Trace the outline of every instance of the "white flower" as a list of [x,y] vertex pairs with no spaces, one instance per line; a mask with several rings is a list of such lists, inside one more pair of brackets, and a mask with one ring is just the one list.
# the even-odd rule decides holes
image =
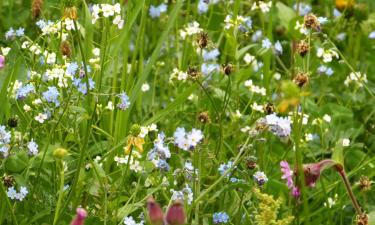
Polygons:
[[113,20],[113,24],[118,26],[119,29],[122,29],[124,24],[124,19],[123,21],[120,15],[117,15]]
[[23,109],[26,111],[24,112],[28,112],[31,111],[31,107],[29,105],[25,104],[23,107]]
[[198,4],[198,13],[201,14],[206,13],[208,10],[209,6],[210,5],[203,0],[200,0]]
[[264,112],[263,105],[259,105],[255,102],[254,102],[251,107],[252,107],[253,110],[256,111],[260,112]]
[[29,151],[29,154],[33,155],[37,155],[38,153],[38,144],[32,139],[29,143],[28,141],[27,147]]
[[142,92],[146,92],[150,90],[150,85],[147,83],[143,83],[145,84],[142,84],[141,88]]
[[251,55],[248,53],[246,53],[243,59],[247,65],[248,64],[249,64],[255,61],[255,57]]
[[106,4],[101,4],[101,6],[102,12],[104,17],[108,17],[113,16],[115,12],[114,11],[114,7],[112,5]]
[[262,40],[262,48],[268,49],[272,47],[272,44],[268,38],[266,38]]
[[353,82],[354,83],[360,87],[363,87],[363,83],[367,83],[367,76],[366,74],[362,74],[359,72],[353,72],[349,74],[344,82],[345,85],[348,86],[349,86],[349,84]]
[[369,35],[368,37],[371,39],[375,39],[375,31],[372,31]]
[[317,57],[322,58],[323,58],[323,62],[327,63],[332,61],[333,57],[334,58],[338,59],[339,57],[338,53],[334,50],[332,49],[328,49],[326,50],[322,48],[318,48],[317,51]]
[[217,58],[220,54],[219,50],[216,48],[210,51],[206,51],[208,50],[203,49],[202,54],[202,58],[203,56],[204,61],[216,60]]
[[327,114],[326,113],[323,117],[323,120],[327,122],[328,123],[332,122],[331,121],[331,116],[330,116]]
[[266,90],[265,88],[254,85],[252,80],[246,80],[244,85],[246,86],[244,87],[248,87],[249,91],[254,93],[261,94],[263,96],[267,95],[266,94]]
[[274,46],[274,48],[276,52],[276,54],[281,55],[283,53],[283,49],[281,43],[278,41],[277,41]]
[[33,118],[40,123],[44,123],[44,121],[48,118],[47,115],[43,113],[39,113],[38,115]]
[[8,47],[2,48],[4,47],[1,47],[1,51],[4,56],[7,56],[9,52],[9,51],[12,49]]
[[348,147],[350,144],[350,139],[346,138],[345,138],[342,140],[342,144],[344,147]]

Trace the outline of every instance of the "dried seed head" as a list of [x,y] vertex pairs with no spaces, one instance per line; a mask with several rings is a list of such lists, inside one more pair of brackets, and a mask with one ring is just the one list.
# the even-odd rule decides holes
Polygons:
[[310,51],[310,47],[308,43],[303,40],[301,41],[297,44],[297,45],[296,49],[299,54],[303,57]]
[[12,117],[8,119],[8,126],[12,128],[13,128],[17,127],[18,123],[18,117]]
[[320,31],[320,23],[318,19],[314,14],[310,13],[310,14],[305,15],[304,20],[304,26],[308,29],[314,29],[318,31]]
[[187,73],[190,79],[195,80],[196,80],[200,77],[200,73],[197,68],[198,67],[189,67],[187,71]]
[[248,168],[248,169],[252,170],[256,168],[257,164],[257,158],[253,156],[249,156],[246,160],[246,164]]
[[269,115],[275,112],[275,108],[274,104],[270,103],[266,103],[263,107],[264,111],[267,115]]
[[371,190],[371,186],[372,182],[367,176],[361,176],[359,182],[359,186],[361,190],[365,192],[366,191],[367,191]]
[[231,64],[223,64],[222,66],[224,74],[229,76],[233,71],[234,69],[233,70],[233,65]]
[[203,112],[199,113],[198,118],[199,121],[204,124],[209,123],[210,123],[211,120],[210,119],[208,112],[206,111],[207,112]]
[[2,177],[3,183],[6,187],[10,187],[14,186],[15,182],[15,181],[12,175],[5,175]]
[[356,219],[357,225],[366,225],[370,224],[368,222],[368,217],[366,213],[362,213],[361,215],[357,215]]
[[77,18],[77,8],[74,6],[69,6],[71,7],[66,7],[64,10],[64,18],[67,18],[73,20],[77,20],[78,16]]
[[197,41],[198,46],[202,49],[207,47],[209,43],[209,37],[207,33],[206,32],[202,32],[198,34]]
[[64,41],[61,43],[60,50],[62,54],[63,55],[68,57],[69,59],[71,55],[71,50],[70,43],[68,41]]
[[294,78],[294,80],[293,80],[295,84],[301,88],[305,86],[308,82],[309,81],[309,77],[307,73],[297,73],[297,74]]
[[31,9],[32,18],[35,20],[39,18],[41,15],[42,8],[43,4],[43,0],[33,0],[32,4]]

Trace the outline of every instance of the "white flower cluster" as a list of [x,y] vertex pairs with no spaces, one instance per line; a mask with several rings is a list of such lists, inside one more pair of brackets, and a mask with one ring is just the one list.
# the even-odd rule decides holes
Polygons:
[[317,51],[317,57],[322,58],[323,60],[323,62],[327,63],[332,61],[334,57],[335,58],[338,59],[339,57],[338,53],[334,50],[332,49],[328,49],[318,48]]
[[121,7],[119,3],[114,4],[116,5],[104,4],[96,4],[92,6],[92,24],[95,24],[96,22],[100,17],[100,15],[101,15],[106,18],[111,17],[113,18],[112,23],[118,27],[120,29],[122,29],[124,24],[124,21],[121,16]]
[[252,20],[250,17],[246,17],[240,16],[240,15],[235,18],[234,19],[232,15],[227,15],[224,21],[225,25],[224,28],[227,30],[233,27],[233,28],[237,29],[237,28],[241,30],[242,31],[246,32],[252,29]]
[[142,220],[138,223],[136,222],[132,216],[127,216],[129,217],[125,217],[124,220],[124,224],[127,225],[144,225],[145,221],[143,220]]
[[26,49],[30,51],[32,54],[39,55],[42,53],[42,48],[36,43],[31,43],[28,41],[26,41],[22,43],[21,47],[22,49]]
[[172,196],[171,199],[173,201],[179,200],[183,202],[186,200],[189,205],[193,202],[193,193],[190,187],[189,187],[187,183],[185,188],[184,188],[180,191],[176,191],[173,189],[171,189]]
[[196,147],[196,145],[202,141],[204,137],[204,136],[201,130],[200,130],[193,128],[190,132],[186,133],[185,128],[178,127],[174,133],[174,142],[176,146],[177,146],[181,149],[187,151]]
[[141,126],[141,130],[138,136],[142,138],[144,138],[148,133],[153,131],[157,132],[158,131],[157,126],[156,124],[150,124],[152,125],[145,126]]
[[114,160],[117,164],[117,165],[122,164],[128,164],[128,160],[129,162],[129,169],[137,173],[142,171],[143,169],[144,168],[140,165],[140,161],[136,159],[140,159],[141,157],[140,153],[136,151],[132,151],[132,153],[131,155],[127,155],[124,157],[120,157],[116,156],[115,155]]
[[3,157],[7,157],[9,153],[9,145],[11,141],[11,132],[6,130],[6,127],[2,125],[0,127],[0,153],[4,154],[3,155]]
[[7,192],[7,196],[11,199],[13,200],[15,199],[19,201],[21,201],[25,198],[28,193],[28,191],[26,187],[23,186],[21,187],[19,192],[16,191],[14,187],[9,187]]
[[279,137],[286,137],[290,136],[291,130],[291,122],[289,118],[278,117],[276,114],[270,114],[265,117],[265,121],[268,126],[269,126],[269,130],[274,134]]
[[366,74],[359,73],[361,72],[357,72],[355,73],[353,72],[348,75],[350,76],[347,76],[344,82],[345,86],[349,86],[352,83],[354,83],[360,87],[363,87],[363,83],[368,83],[367,76]]
[[255,10],[259,9],[264,13],[265,13],[269,12],[272,5],[272,1],[265,3],[267,2],[261,1],[257,1],[259,2],[254,2],[252,6],[251,10]]
[[201,33],[203,31],[201,27],[200,29],[200,24],[198,22],[194,21],[195,22],[188,23],[188,24],[185,28],[180,30],[179,32],[180,36],[183,40],[188,36],[192,36]]
[[245,87],[246,87],[251,91],[249,92],[260,94],[263,96],[267,95],[266,94],[266,89],[263,87],[258,86],[254,85],[252,80],[250,79],[246,81],[245,82]]
[[188,74],[187,73],[176,68],[174,68],[169,78],[169,82],[172,83],[173,83],[173,80],[176,80],[185,82],[187,80],[188,76]]
[[258,62],[256,58],[252,55],[248,53],[246,53],[243,59],[247,65],[251,65],[253,69],[255,72],[259,71],[260,68],[263,67],[263,63],[262,62]]

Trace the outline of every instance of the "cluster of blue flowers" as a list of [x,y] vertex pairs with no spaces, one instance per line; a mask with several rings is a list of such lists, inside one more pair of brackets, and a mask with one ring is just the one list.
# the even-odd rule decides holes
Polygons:
[[27,84],[19,88],[16,93],[16,99],[18,100],[22,100],[26,98],[30,93],[35,93],[35,89],[33,85],[34,84],[28,83],[30,84]]
[[223,224],[228,223],[230,218],[229,217],[227,213],[223,212],[218,212],[213,214],[213,220],[214,224]]
[[54,103],[57,108],[60,104],[58,98],[60,94],[56,87],[54,86],[50,86],[52,87],[48,87],[48,90],[42,93],[43,98],[49,103]]

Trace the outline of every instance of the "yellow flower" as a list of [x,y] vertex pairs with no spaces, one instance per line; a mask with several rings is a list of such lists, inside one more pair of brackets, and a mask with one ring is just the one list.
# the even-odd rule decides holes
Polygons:
[[143,153],[143,145],[145,142],[143,138],[139,137],[129,136],[127,142],[127,146],[124,147],[125,153],[127,155],[129,155],[133,146],[141,153]]

